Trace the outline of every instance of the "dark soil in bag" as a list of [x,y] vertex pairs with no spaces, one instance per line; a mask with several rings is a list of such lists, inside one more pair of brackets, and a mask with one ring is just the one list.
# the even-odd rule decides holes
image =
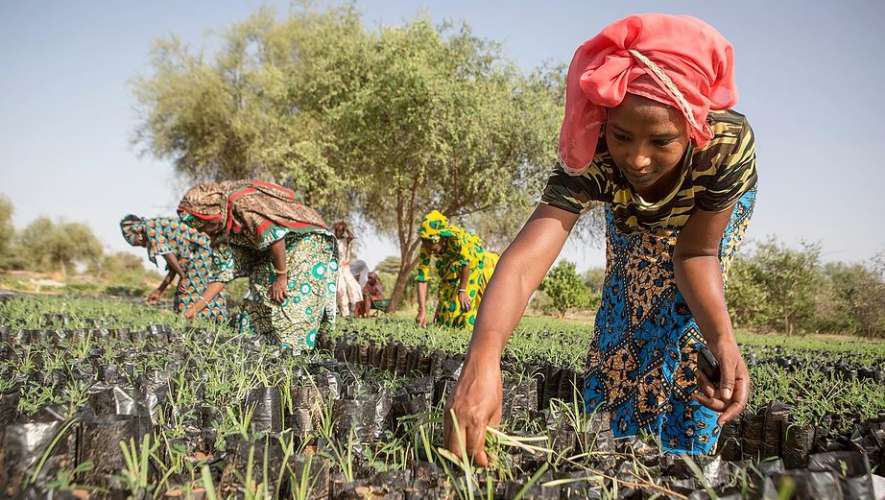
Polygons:
[[0,393],[0,439],[2,439],[2,429],[7,425],[11,423],[16,419],[17,413],[17,407],[20,400],[20,394],[17,386],[9,392],[5,393]]
[[125,464],[119,444],[122,441],[128,444],[132,438],[137,446],[141,445],[143,436],[150,432],[150,421],[142,417],[126,415],[120,415],[112,417],[85,421],[81,424],[78,444],[77,463],[82,463],[88,461],[92,463],[92,469],[84,473],[81,482],[116,489],[120,488],[119,481],[113,478],[123,468]]
[[[308,498],[316,499],[325,498],[329,498],[330,486],[330,471],[331,467],[330,463],[326,460],[316,456],[297,455],[290,458],[289,463],[289,467],[292,473],[288,479],[296,484],[293,486],[297,489],[301,481],[305,482],[309,491]],[[286,491],[292,491],[293,484],[286,485]]]
[[502,418],[505,422],[516,418],[525,418],[537,412],[539,408],[537,389],[537,381],[532,378],[520,381],[504,381],[504,393],[506,396],[503,401]]
[[278,387],[261,387],[251,391],[248,395],[245,402],[247,407],[254,407],[254,412],[252,418],[252,427],[254,431],[277,433],[282,430],[282,412],[281,393]]
[[[37,477],[37,485],[41,485],[49,478],[54,477],[59,470],[73,468],[76,446],[76,426],[60,420],[30,421],[6,426],[0,445],[0,497],[11,498],[21,493],[31,476],[37,471],[37,467],[42,467]],[[47,454],[47,459],[41,464],[44,454]]]
[[803,468],[807,465],[809,456],[814,445],[815,427],[811,425],[803,426],[787,426],[783,443],[782,455],[785,467],[789,469]]

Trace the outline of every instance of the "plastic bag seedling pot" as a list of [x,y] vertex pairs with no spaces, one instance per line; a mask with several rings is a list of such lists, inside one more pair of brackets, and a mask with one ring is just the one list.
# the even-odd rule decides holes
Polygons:
[[502,413],[502,421],[508,421],[517,418],[525,418],[529,417],[539,410],[537,387],[537,382],[533,378],[521,381],[505,380],[503,385],[504,397]]
[[874,498],[873,481],[869,462],[865,454],[853,451],[833,452],[814,454],[809,457],[808,470],[814,473],[829,472],[840,478],[839,482],[843,497],[847,499],[861,499]]
[[410,349],[406,346],[400,344],[397,349],[395,362],[394,373],[401,376],[407,375],[408,371],[408,361],[409,353]]
[[789,469],[803,468],[807,466],[809,455],[813,449],[815,434],[815,427],[812,425],[799,426],[795,425],[788,425],[785,430],[785,435],[783,441],[782,455],[785,467]]
[[140,447],[144,436],[150,433],[151,427],[149,420],[143,417],[124,415],[120,415],[104,419],[88,420],[82,422],[78,439],[77,463],[91,462],[92,468],[83,474],[83,479],[78,482],[116,489],[120,489],[119,481],[113,477],[126,465],[119,445],[121,441],[130,445],[132,439]]
[[6,393],[0,393],[0,439],[2,439],[2,430],[5,426],[14,422],[17,416],[17,409],[21,396],[21,395],[17,384]]
[[282,429],[282,419],[283,415],[282,411],[281,394],[280,389],[276,387],[261,387],[251,390],[245,401],[246,407],[254,407],[252,419],[252,429],[257,432],[262,432],[279,433]]
[[329,498],[330,488],[330,473],[331,465],[327,460],[315,455],[309,457],[302,455],[295,455],[289,458],[288,467],[292,472],[288,479],[295,482],[299,481],[306,476],[306,480],[310,487],[309,498],[314,499]]
[[563,500],[595,500],[603,498],[603,491],[598,481],[588,479],[589,474],[584,471],[578,471],[576,472],[561,472],[553,475],[557,480],[568,481],[560,485],[560,498]]
[[718,452],[724,460],[735,461],[741,460],[743,455],[742,451],[741,436],[741,419],[737,418],[727,423],[722,429],[720,437],[717,446]]
[[[39,471],[36,484],[42,487],[49,478],[53,478],[59,470],[73,469],[76,453],[76,424],[58,420],[48,421],[29,421],[6,426],[0,444],[0,497],[13,498],[20,494],[30,479],[37,471],[37,467],[42,467]],[[44,455],[48,452],[47,459],[41,465]]]
[[792,496],[786,498],[840,500],[844,499],[837,474],[827,472],[813,472],[797,470],[799,471],[788,471],[772,475],[769,482],[765,482],[760,496],[766,498],[784,498],[778,492],[787,491],[792,491]]

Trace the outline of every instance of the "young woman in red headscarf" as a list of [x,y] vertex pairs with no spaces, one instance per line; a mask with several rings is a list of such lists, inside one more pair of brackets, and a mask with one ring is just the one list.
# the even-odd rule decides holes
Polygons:
[[[467,448],[461,451],[449,416],[446,445],[454,452],[464,451],[481,466],[489,461],[483,449],[486,426],[500,422],[502,391],[500,363],[502,351],[528,300],[557,256],[581,213],[597,201],[605,204],[607,259],[605,286],[588,358],[583,395],[587,411],[609,412],[613,434],[620,437],[648,432],[658,437],[665,453],[709,454],[716,444],[721,425],[740,414],[748,399],[749,375],[738,348],[724,298],[724,274],[745,232],[755,203],[756,179],[754,136],[745,116],[729,109],[737,103],[732,45],[710,25],[692,17],[653,14],[628,17],[612,24],[577,49],[568,72],[564,121],[560,137],[560,163],[553,171],[536,210],[503,256],[485,294],[463,369],[450,403]],[[720,363],[720,380],[707,380],[698,369],[698,354],[706,346]]]

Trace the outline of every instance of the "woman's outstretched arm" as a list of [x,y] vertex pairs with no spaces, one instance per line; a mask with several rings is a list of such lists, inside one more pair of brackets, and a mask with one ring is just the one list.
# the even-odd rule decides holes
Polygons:
[[503,349],[513,330],[520,320],[531,295],[539,285],[561,250],[579,215],[548,205],[539,205],[515,239],[501,257],[481,302],[476,324],[459,380],[447,405],[445,443],[448,449],[459,455],[464,454],[459,442],[465,441],[466,453],[480,466],[488,466],[488,458],[484,450],[486,426],[499,424],[501,418],[502,390],[500,362]]

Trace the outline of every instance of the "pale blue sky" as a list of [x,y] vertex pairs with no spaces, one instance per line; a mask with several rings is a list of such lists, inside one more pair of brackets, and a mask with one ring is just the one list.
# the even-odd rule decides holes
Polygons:
[[[424,12],[435,19],[467,20],[477,35],[501,42],[506,55],[527,70],[547,61],[568,63],[575,48],[609,22],[631,13],[655,11],[696,15],[718,28],[736,47],[737,77],[741,98],[736,109],[748,116],[757,136],[760,192],[749,238],[775,234],[792,245],[803,239],[822,242],[826,259],[862,260],[885,248],[885,226],[880,219],[885,168],[878,163],[885,155],[885,105],[880,95],[885,77],[885,30],[885,2],[741,1],[620,2],[577,1],[509,2],[373,0],[356,2],[369,26],[396,24]],[[0,191],[15,202],[15,224],[22,227],[41,214],[89,223],[110,250],[130,249],[121,238],[116,224],[128,212],[146,216],[171,214],[184,185],[175,178],[169,162],[140,157],[128,141],[137,122],[130,82],[133,76],[146,72],[149,49],[154,39],[175,33],[194,47],[212,47],[217,31],[244,19],[262,5],[273,5],[281,16],[288,12],[288,2],[207,1],[97,2],[2,1],[0,14]],[[564,257],[577,261],[580,268],[603,264],[601,251],[570,242]],[[365,237],[361,255],[373,265],[396,250],[391,243]]]

